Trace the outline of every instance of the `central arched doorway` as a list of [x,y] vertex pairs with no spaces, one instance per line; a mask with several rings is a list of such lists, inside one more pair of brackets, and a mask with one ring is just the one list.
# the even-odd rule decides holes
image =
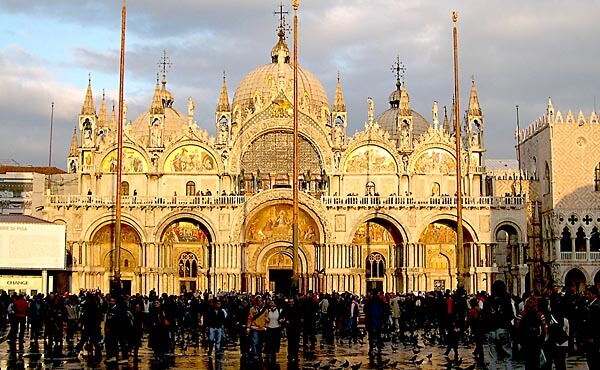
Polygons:
[[268,286],[270,291],[283,294],[284,296],[288,296],[291,291],[293,274],[292,265],[292,257],[289,253],[279,252],[271,255],[268,259],[267,265],[268,277]]

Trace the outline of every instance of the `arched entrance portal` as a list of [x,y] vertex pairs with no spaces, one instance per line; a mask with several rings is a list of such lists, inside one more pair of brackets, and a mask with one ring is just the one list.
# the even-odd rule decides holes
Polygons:
[[[456,289],[456,273],[457,268],[456,249],[457,238],[456,227],[456,222],[448,220],[441,220],[429,224],[421,234],[419,241],[419,249],[424,249],[423,258],[424,281],[419,281],[419,286],[413,287],[413,290],[435,290]],[[473,242],[473,238],[466,228],[463,228],[463,241],[465,244]]]
[[293,273],[292,266],[292,260],[293,256],[291,254],[283,252],[279,252],[269,256],[267,264],[269,290],[274,292],[283,294],[284,296],[288,296],[291,291]]
[[[356,293],[375,290],[380,291],[400,291],[399,287],[403,287],[401,274],[395,274],[394,268],[401,265],[400,248],[403,243],[403,238],[399,231],[390,221],[380,218],[374,218],[361,224],[357,229],[352,240],[352,244],[358,246],[359,250],[353,250],[350,254],[350,259],[357,258],[354,256],[364,256],[358,259],[361,265],[356,267],[362,268],[363,273],[360,277],[364,276],[364,283],[361,283],[360,290],[354,289]],[[393,262],[393,256],[396,256],[396,262]]]
[[208,229],[200,221],[189,218],[182,218],[170,224],[165,229],[162,235],[161,240],[164,250],[170,250],[170,258],[169,265],[173,266],[177,271],[175,289],[178,289],[180,293],[199,291],[210,289],[210,284],[208,271],[210,270],[209,262],[211,258],[212,251],[210,247],[210,235]]
[[[115,260],[116,255],[114,247],[115,233],[114,224],[106,224],[99,229],[94,235],[92,239],[92,248],[99,251],[98,256],[102,257],[101,261],[91,261],[93,266],[97,264],[103,267],[105,272],[102,277],[102,281],[98,281],[99,275],[92,275],[88,286],[104,287],[107,291],[109,282],[112,277],[117,263],[119,263],[121,274],[122,287],[125,294],[131,294],[132,291],[139,291],[139,286],[136,277],[138,275],[140,262],[136,257],[141,247],[141,240],[137,231],[132,227],[126,224],[121,224],[121,246],[120,261]],[[90,252],[91,258],[95,260],[96,252]]]
[[[292,205],[285,203],[272,203],[254,212],[249,218],[245,232],[247,254],[251,256],[248,261],[246,270],[243,274],[242,290],[256,292],[254,291],[274,290],[285,293],[290,291],[292,278],[292,226],[293,212]],[[303,293],[309,289],[309,266],[312,266],[312,252],[320,239],[319,233],[320,227],[312,216],[301,208],[298,215],[299,249],[299,265],[297,271],[299,275],[298,290]]]
[[573,286],[579,291],[585,291],[586,287],[586,278],[583,272],[577,268],[573,268],[566,274],[565,279],[565,285],[567,288]]

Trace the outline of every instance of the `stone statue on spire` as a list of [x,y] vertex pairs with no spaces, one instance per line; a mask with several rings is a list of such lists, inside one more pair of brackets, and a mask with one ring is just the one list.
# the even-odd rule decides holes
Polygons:
[[374,102],[372,98],[370,97],[368,97],[368,107],[369,105],[368,112],[368,122],[371,126],[374,122]]

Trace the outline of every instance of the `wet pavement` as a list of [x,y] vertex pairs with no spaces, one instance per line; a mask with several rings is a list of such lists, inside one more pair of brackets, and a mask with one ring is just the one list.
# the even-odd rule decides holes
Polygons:
[[[259,366],[253,366],[241,361],[238,347],[231,345],[227,347],[223,358],[217,361],[214,357],[208,357],[205,349],[179,346],[173,355],[169,356],[166,362],[158,362],[154,360],[152,352],[147,348],[147,340],[145,340],[139,353],[139,360],[112,364],[90,362],[85,351],[77,357],[69,352],[69,345],[65,346],[62,357],[44,356],[43,343],[38,350],[26,340],[24,347],[12,346],[6,341],[6,332],[0,334],[0,369],[120,369],[202,369],[215,370],[234,369],[247,370],[263,367],[267,370],[348,370],[371,369],[442,369],[471,370],[476,369],[472,354],[473,346],[460,346],[458,359],[444,356],[445,346],[434,344],[428,344],[420,338],[416,346],[412,344],[385,342],[381,356],[370,360],[368,356],[368,344],[361,341],[355,344],[344,341],[330,345],[320,342],[312,353],[303,354],[300,350],[300,360],[298,364],[288,364],[286,360],[287,344],[284,338],[275,364],[266,364]],[[577,356],[570,356],[567,363],[569,369],[588,369],[583,357]],[[522,363],[514,362],[514,369],[519,370],[524,368]]]

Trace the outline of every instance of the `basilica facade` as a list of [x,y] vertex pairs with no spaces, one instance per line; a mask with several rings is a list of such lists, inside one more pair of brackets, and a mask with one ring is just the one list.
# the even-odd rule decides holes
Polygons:
[[[483,113],[473,81],[463,128],[463,148],[457,157],[453,118],[439,112],[435,103],[429,120],[411,109],[408,90],[399,75],[392,81],[387,110],[375,115],[375,103],[369,99],[368,121],[354,136],[347,133],[348,117],[340,77],[332,103],[319,80],[310,71],[298,66],[298,93],[300,177],[293,180],[293,65],[284,34],[281,29],[269,56],[265,51],[266,64],[254,69],[240,81],[231,101],[225,77],[215,112],[215,136],[199,127],[194,116],[194,102],[190,97],[186,113],[173,108],[174,96],[167,88],[166,74],[157,82],[149,109],[131,122],[117,122],[114,106],[111,112],[103,95],[97,111],[91,81],[87,89],[67,161],[69,176],[78,186],[55,186],[45,200],[44,219],[67,225],[67,247],[70,274],[69,290],[96,288],[108,290],[115,263],[119,263],[125,289],[134,292],[231,291],[289,291],[292,275],[292,187],[299,187],[299,290],[351,291],[361,295],[371,288],[401,292],[456,288],[459,277],[468,291],[489,290],[494,278],[507,279],[515,293],[525,290],[527,227],[526,198],[520,193],[501,191],[503,180],[486,169]],[[122,189],[122,249],[119,262],[114,259],[114,236],[117,153],[117,126],[123,124]],[[462,166],[464,245],[456,246],[456,161]]]

